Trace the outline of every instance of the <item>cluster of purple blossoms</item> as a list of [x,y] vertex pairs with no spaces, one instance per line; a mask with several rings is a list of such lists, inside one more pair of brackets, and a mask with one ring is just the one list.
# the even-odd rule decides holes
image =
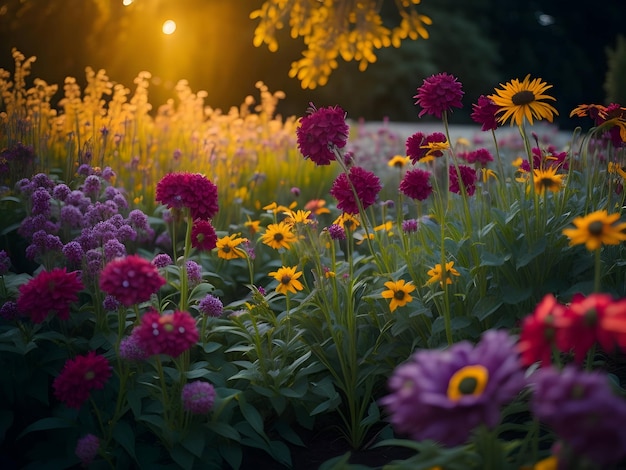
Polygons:
[[335,224],[333,224],[328,227],[328,232],[332,240],[345,240],[346,238],[346,234],[344,229],[341,225]]
[[187,411],[193,414],[199,415],[208,413],[212,408],[215,400],[216,394],[214,387],[210,383],[201,381],[194,381],[184,385],[181,396],[183,404],[183,408]]
[[223,311],[223,305],[222,301],[218,298],[208,293],[198,304],[198,310],[204,315],[211,317],[218,317],[222,315]]

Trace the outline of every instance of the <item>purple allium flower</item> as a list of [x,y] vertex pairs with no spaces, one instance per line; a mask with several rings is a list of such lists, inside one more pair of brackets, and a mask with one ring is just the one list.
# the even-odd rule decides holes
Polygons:
[[66,258],[69,264],[74,265],[78,265],[82,263],[84,252],[82,247],[79,242],[74,240],[67,243],[62,249],[62,253]]
[[218,298],[208,293],[198,304],[198,310],[203,314],[207,316],[214,317],[219,317],[223,312],[223,305],[222,301]]
[[85,196],[83,192],[77,190],[73,190],[66,198],[65,203],[71,205],[78,207],[81,211],[85,211],[91,204],[90,199]]
[[158,254],[154,258],[153,257],[152,264],[158,268],[163,268],[169,265],[173,264],[172,258],[167,254]]
[[444,112],[452,111],[452,107],[462,108],[461,100],[463,96],[462,85],[455,77],[446,73],[440,73],[424,79],[422,86],[418,87],[417,94],[413,98],[418,100],[414,103],[422,108],[418,116],[422,117],[425,113],[434,116],[440,119]]
[[106,221],[119,212],[116,204],[112,201],[105,201],[105,204],[98,201],[93,204],[89,206],[85,212],[84,218],[85,222],[89,225],[94,225],[99,222]]
[[337,207],[347,213],[355,214],[359,214],[359,206],[354,194],[353,187],[359,200],[363,208],[366,209],[374,203],[379,192],[382,188],[379,178],[373,173],[360,167],[351,167],[348,174],[343,172],[339,174],[333,183],[329,193],[338,200]]
[[156,238],[155,243],[156,245],[164,248],[171,247],[172,243],[172,242],[171,238],[168,232],[163,232]]
[[466,341],[455,344],[444,350],[421,350],[414,354],[410,361],[396,368],[388,384],[391,394],[382,398],[381,402],[388,410],[392,424],[398,433],[407,434],[416,441],[431,439],[447,446],[459,445],[466,442],[472,430],[482,424],[492,428],[500,422],[500,408],[511,401],[525,385],[524,374],[513,340],[505,331],[490,330],[484,333],[479,343],[474,346]]
[[55,184],[46,173],[40,173],[33,176],[31,180],[35,188],[44,188],[50,190],[54,188]]
[[214,387],[210,383],[201,381],[194,381],[184,385],[182,392],[182,396],[183,408],[193,414],[206,414],[212,409],[216,395]]
[[[458,167],[466,194],[470,196],[474,194],[475,190],[475,184],[477,179],[476,174],[476,170],[468,166],[462,165],[458,165]],[[449,191],[460,194],[462,193],[458,178],[456,166],[452,165],[449,168]]]
[[137,239],[137,232],[129,225],[121,225],[117,230],[117,239],[122,242],[133,241]]
[[337,224],[331,224],[328,228],[328,232],[332,240],[345,240],[346,238],[346,234],[344,228]]
[[130,212],[128,216],[128,221],[130,225],[137,229],[145,230],[149,227],[148,219],[147,215],[140,210],[136,209]]
[[76,229],[81,227],[83,220],[83,215],[79,208],[75,206],[71,205],[64,205],[60,211],[59,219],[61,223],[65,228],[70,229]]
[[422,201],[428,198],[432,194],[433,189],[430,183],[430,179],[431,173],[427,171],[419,169],[414,169],[406,172],[400,183],[399,189],[402,193],[411,198]]
[[107,186],[104,191],[103,195],[106,200],[113,200],[116,196],[121,195],[121,193],[119,189],[112,186]]
[[499,125],[496,115],[497,111],[501,108],[495,104],[491,98],[481,95],[478,99],[477,104],[473,104],[473,110],[471,117],[473,121],[481,125],[481,131],[496,130]]
[[40,214],[49,217],[51,210],[51,206],[50,202],[51,198],[50,194],[47,189],[42,188],[38,188],[31,194],[31,202],[32,206],[31,210],[31,214],[35,215]]
[[9,271],[11,265],[11,261],[10,257],[6,251],[4,250],[0,250],[0,276],[1,276],[5,274]]
[[129,205],[127,200],[125,196],[121,194],[116,194],[111,200],[119,210],[124,210],[128,209]]
[[121,305],[121,304],[114,296],[110,295],[107,294],[104,299],[103,302],[103,308],[107,311],[116,311]]
[[549,366],[539,369],[529,379],[534,391],[530,407],[538,419],[553,429],[559,437],[567,443],[577,455],[586,457],[591,461],[603,468],[618,462],[626,456],[626,429],[623,424],[626,420],[626,399],[618,396],[612,391],[608,377],[600,372],[590,372],[582,371],[573,366],[567,366],[561,371]]
[[199,264],[192,260],[187,260],[186,265],[187,275],[190,286],[196,286],[202,282],[202,268]]
[[12,301],[5,301],[0,307],[0,318],[10,321],[16,320],[20,315],[16,302]]
[[59,201],[64,202],[71,192],[71,190],[66,184],[60,183],[55,186],[52,193],[53,198]]
[[301,193],[301,192],[300,188],[296,187],[292,187],[290,190],[291,194],[295,197],[299,197]]
[[311,103],[310,108],[307,110],[308,114],[300,119],[300,125],[296,131],[298,148],[305,158],[309,158],[318,165],[328,165],[331,161],[335,160],[335,155],[332,150],[334,148],[344,148],[348,140],[349,128],[345,121],[346,115],[345,111],[341,108],[337,106],[333,107],[325,107],[318,109]]
[[100,443],[99,438],[92,434],[88,434],[77,440],[75,451],[76,456],[80,459],[82,465],[86,467],[93,461],[98,454]]
[[101,182],[99,177],[95,175],[89,175],[85,180],[83,185],[83,189],[84,193],[92,196],[96,196],[99,194],[101,187]]
[[111,167],[106,166],[102,171],[102,175],[101,175],[104,180],[110,183],[113,181],[116,176],[116,174],[111,168]]
[[130,361],[137,362],[142,361],[148,358],[149,356],[145,350],[139,345],[139,340],[135,333],[135,329],[131,334],[123,339],[120,343],[119,352],[120,357],[125,360]]
[[86,252],[86,263],[87,273],[93,277],[96,277],[100,272],[104,266],[104,263],[102,253],[97,249],[91,249]]
[[78,169],[77,172],[78,175],[83,176],[88,176],[92,174],[92,169],[90,165],[86,164],[81,164]]
[[40,215],[28,216],[22,221],[18,230],[18,233],[25,238],[29,239],[38,231],[43,231],[47,233],[54,233],[58,231],[58,225],[53,222],[43,215],[39,214]]
[[36,188],[36,187],[31,181],[31,180],[25,178],[20,180],[15,184],[15,191],[24,195],[30,195]]
[[127,254],[125,245],[116,239],[110,239],[104,243],[103,250],[106,261],[110,261],[116,258],[126,256]]
[[406,233],[410,233],[415,232],[418,230],[419,224],[417,219],[406,219],[408,220],[403,220],[402,225],[402,230]]

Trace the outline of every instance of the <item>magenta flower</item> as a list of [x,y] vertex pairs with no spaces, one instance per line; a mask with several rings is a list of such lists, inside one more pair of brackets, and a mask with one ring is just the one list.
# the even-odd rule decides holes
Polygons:
[[193,223],[191,235],[191,242],[193,247],[201,251],[211,251],[216,247],[217,237],[215,230],[211,223],[209,221],[199,220],[195,220]]
[[460,445],[467,441],[472,430],[482,424],[492,429],[500,422],[500,408],[509,403],[525,386],[524,373],[512,338],[504,331],[490,330],[484,333],[479,343],[474,346],[466,341],[458,343],[444,350],[422,350],[413,355],[410,361],[396,368],[388,384],[391,394],[382,398],[381,403],[389,412],[391,421],[397,432],[407,435],[417,441],[431,439],[447,446]]
[[491,98],[481,95],[478,99],[477,103],[473,105],[473,110],[471,117],[473,121],[481,125],[481,130],[484,131],[493,130],[497,129],[499,125],[496,114],[499,109],[498,105],[495,104]]
[[137,345],[149,355],[165,354],[173,357],[177,357],[198,341],[199,335],[194,319],[188,312],[182,311],[176,311],[170,314],[161,314],[154,310],[145,313],[142,317],[141,322],[133,331],[132,335],[137,338]]
[[88,399],[92,390],[97,389],[102,389],[112,374],[109,362],[104,356],[98,355],[94,351],[90,351],[86,356],[78,356],[73,359],[69,359],[65,364],[60,374],[55,379],[53,383],[54,394],[56,398],[65,403],[68,407],[79,408]]
[[[470,196],[474,194],[477,177],[476,176],[476,170],[471,167],[464,165],[458,165],[458,169],[460,173],[462,182],[465,189],[466,194]],[[458,178],[456,166],[452,165],[449,168],[449,191],[460,194],[462,193]]]
[[190,413],[199,415],[208,413],[212,409],[216,395],[214,387],[210,383],[201,381],[194,381],[184,385],[181,395],[184,409]]
[[334,148],[340,149],[345,147],[348,138],[349,128],[345,121],[345,111],[339,106],[316,109],[312,104],[308,111],[310,113],[300,119],[300,125],[296,130],[298,148],[305,158],[309,158],[318,165],[328,165],[331,161],[335,160],[335,155],[332,150]]
[[211,219],[219,211],[217,186],[213,184],[210,180],[203,175],[183,172],[166,174],[158,183],[156,189],[156,200],[171,209],[178,209],[185,208],[189,209],[192,219],[200,219],[204,220]]
[[136,255],[131,255],[124,258],[118,258],[108,263],[101,272],[99,284],[101,289],[108,294],[112,295],[125,306],[129,306],[149,300],[152,294],[156,293],[167,281],[159,275],[158,268],[148,261]]
[[78,300],[78,293],[85,287],[78,276],[78,272],[67,272],[65,268],[56,268],[51,271],[42,271],[35,277],[19,288],[19,296],[17,300],[17,308],[21,313],[29,316],[34,323],[41,323],[51,314],[56,314],[60,320],[68,320],[70,313],[70,304]]
[[354,194],[353,187],[364,209],[372,205],[375,201],[378,194],[382,188],[379,178],[375,174],[360,167],[351,167],[348,174],[344,173],[340,173],[334,182],[330,190],[330,194],[338,200],[337,207],[345,212],[352,214],[359,214],[359,206]]
[[418,88],[418,93],[413,97],[418,100],[414,103],[422,108],[418,116],[422,117],[425,113],[434,116],[440,119],[444,112],[451,111],[453,107],[462,108],[461,100],[463,96],[462,85],[455,77],[446,73],[440,73],[424,79],[423,85]]
[[406,172],[402,180],[401,180],[399,188],[401,192],[410,198],[422,201],[428,198],[432,194],[433,189],[430,183],[430,172],[419,169],[414,169]]

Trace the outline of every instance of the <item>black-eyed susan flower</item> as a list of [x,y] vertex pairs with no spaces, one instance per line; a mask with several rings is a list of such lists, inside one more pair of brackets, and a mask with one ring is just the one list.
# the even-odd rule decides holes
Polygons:
[[284,248],[289,249],[292,243],[296,241],[296,236],[292,231],[292,226],[284,221],[282,221],[276,224],[269,224],[266,229],[265,233],[261,237],[261,241],[272,248],[277,249]]
[[[441,264],[436,264],[433,268],[428,271],[427,274],[430,278],[427,282],[428,285],[438,282],[443,286],[442,277],[442,268]],[[445,280],[446,284],[453,284],[452,276],[460,276],[460,274],[454,267],[454,262],[452,261],[445,264]]]
[[503,85],[501,89],[496,89],[495,94],[488,96],[499,107],[498,114],[502,114],[497,118],[499,122],[504,123],[510,120],[511,124],[515,124],[521,127],[524,117],[532,125],[533,119],[540,120],[545,119],[552,123],[554,115],[558,115],[557,110],[551,105],[540,100],[556,100],[551,96],[544,93],[552,87],[538,78],[531,80],[528,74],[521,83],[517,78]]
[[545,169],[537,169],[533,170],[533,180],[536,193],[543,194],[547,191],[557,192],[561,189],[563,184],[564,174],[557,174],[557,167],[549,167]]
[[390,311],[393,312],[399,307],[405,306],[405,305],[413,300],[412,296],[409,294],[417,288],[410,282],[406,282],[401,279],[397,281],[390,281],[383,283],[388,290],[382,291],[381,296],[386,299],[391,299],[390,306]]
[[389,159],[389,160],[387,164],[389,167],[394,168],[402,169],[403,168],[410,162],[410,158],[411,157],[407,156],[396,155]]
[[606,210],[599,210],[585,216],[577,217],[572,221],[576,228],[567,228],[563,230],[563,234],[569,238],[571,246],[580,244],[584,244],[589,251],[594,251],[598,249],[603,245],[616,245],[623,241],[626,241],[626,222],[615,223],[620,219],[619,213],[608,214]]
[[250,233],[251,236],[253,236],[260,231],[260,220],[251,220],[248,216],[248,220],[244,223],[244,227],[247,228]]
[[608,172],[611,174],[617,174],[620,176],[624,179],[626,179],[626,168],[621,166],[618,164],[614,162],[609,162],[608,165]]
[[276,291],[283,294],[287,294],[287,292],[296,293],[304,288],[301,282],[297,279],[302,276],[302,271],[296,271],[297,267],[287,267],[283,266],[276,271],[268,274],[278,281]]
[[346,212],[344,212],[332,223],[341,227],[341,229],[354,231],[360,224],[359,220],[358,215],[354,215]]
[[290,210],[283,213],[286,215],[285,223],[292,226],[296,224],[306,225],[308,224],[312,224],[316,221],[311,217],[311,210],[298,210],[296,211]]
[[242,243],[246,242],[248,239],[239,237],[238,234],[235,234],[222,237],[217,240],[216,245],[218,257],[224,259],[228,260],[247,257],[245,251],[237,247]]

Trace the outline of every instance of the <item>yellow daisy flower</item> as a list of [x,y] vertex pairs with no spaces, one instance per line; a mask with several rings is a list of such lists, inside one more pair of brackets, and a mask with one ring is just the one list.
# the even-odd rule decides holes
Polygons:
[[248,220],[244,223],[244,227],[246,227],[249,231],[251,236],[253,236],[260,231],[260,220],[251,220],[248,216]]
[[382,292],[381,296],[386,299],[391,299],[390,306],[390,311],[394,312],[397,307],[401,307],[412,301],[413,297],[409,294],[417,288],[410,282],[406,282],[402,279],[397,281],[388,281],[383,284],[389,289]]
[[400,169],[401,169],[405,166],[410,162],[410,157],[407,156],[395,155],[387,162],[388,166],[393,168],[394,167]]
[[626,179],[626,168],[621,166],[618,164],[613,162],[609,162],[608,165],[608,172],[611,174],[617,174],[623,178]]
[[316,221],[310,217],[312,212],[309,210],[300,210],[294,211],[290,210],[283,213],[286,215],[285,223],[292,226],[296,224],[302,224],[304,225],[308,224],[312,224]]
[[296,292],[304,289],[302,283],[297,279],[302,276],[302,271],[296,272],[296,267],[287,267],[283,266],[274,272],[268,274],[278,281],[276,291],[286,295],[287,292],[296,293]]
[[284,221],[282,221],[277,224],[269,224],[266,229],[265,233],[261,237],[261,241],[272,248],[277,249],[284,248],[289,249],[291,244],[296,241],[296,235],[291,230],[293,227]]
[[[427,281],[427,285],[439,282],[443,288],[442,275],[442,269],[441,264],[436,264],[433,268],[428,271],[427,274],[431,278]],[[453,268],[454,262],[453,261],[445,263],[445,274],[446,284],[452,284],[452,276],[460,276],[460,274],[457,270]]]
[[238,237],[238,233],[233,235],[229,235],[218,239],[216,245],[218,257],[224,259],[229,260],[239,258],[246,258],[246,252],[237,246],[243,243],[249,241],[245,238]]
[[343,213],[338,217],[336,218],[333,224],[341,226],[345,230],[350,230],[354,231],[360,224],[358,218],[351,214],[347,213]]
[[557,168],[553,167],[549,167],[544,170],[540,169],[536,169],[533,171],[534,175],[533,180],[535,187],[535,191],[539,194],[544,194],[548,190],[553,192],[557,192],[561,189],[565,175],[556,173]]
[[608,245],[617,245],[621,242],[626,240],[626,222],[616,223],[621,216],[617,213],[609,215],[606,210],[600,210],[587,215],[574,218],[573,223],[576,228],[570,228],[564,229],[562,233],[570,239],[569,245],[585,244],[588,251],[594,251],[600,248],[603,244]]
[[456,371],[449,380],[447,395],[450,400],[455,402],[468,395],[479,396],[484,392],[489,380],[489,372],[485,366],[478,364],[476,365],[468,365]]
[[521,126],[525,117],[532,126],[534,119],[540,120],[545,119],[552,123],[554,115],[558,115],[557,110],[551,105],[540,100],[555,100],[555,98],[544,93],[552,87],[538,78],[530,80],[530,74],[521,82],[517,79],[508,82],[499,89],[495,90],[496,94],[488,96],[500,109],[496,112],[503,114],[497,118],[499,122],[504,123],[510,119],[511,125],[515,124]]

